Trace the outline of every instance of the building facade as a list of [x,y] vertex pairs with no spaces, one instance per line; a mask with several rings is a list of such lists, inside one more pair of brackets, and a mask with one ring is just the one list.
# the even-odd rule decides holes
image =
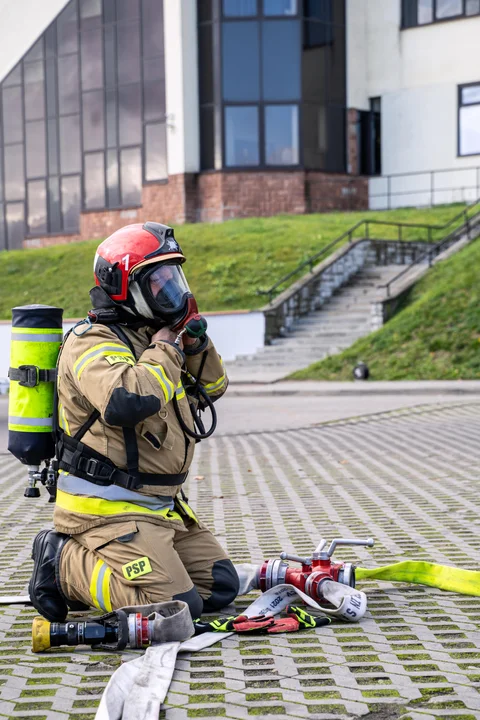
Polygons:
[[480,0],[41,0],[0,0],[0,249],[104,237],[121,225],[153,219],[174,223],[223,220],[236,217],[423,204],[475,199],[480,192],[480,42]]

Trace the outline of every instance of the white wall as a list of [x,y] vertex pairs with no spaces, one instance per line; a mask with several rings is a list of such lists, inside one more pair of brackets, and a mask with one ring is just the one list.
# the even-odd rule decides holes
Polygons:
[[[263,313],[255,312],[206,314],[208,325],[208,332],[221,356],[227,362],[233,360],[237,355],[252,354],[264,346],[265,320]],[[7,377],[9,365],[10,349],[11,323],[2,322],[0,326],[0,381]],[[65,332],[73,326],[74,322],[65,321],[64,326]]]
[[169,175],[191,172],[198,172],[200,168],[198,80],[196,0],[164,0],[165,67],[166,77],[167,150],[168,168]]
[[42,34],[68,2],[70,0],[0,0],[0,81],[4,78]]

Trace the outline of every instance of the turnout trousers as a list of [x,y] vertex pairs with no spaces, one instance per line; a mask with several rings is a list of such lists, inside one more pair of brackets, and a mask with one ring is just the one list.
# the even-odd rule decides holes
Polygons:
[[238,591],[238,576],[226,553],[204,524],[187,516],[182,517],[182,521],[160,524],[151,522],[142,515],[95,527],[71,537],[62,549],[57,577],[66,598],[107,612],[124,606],[141,605],[177,599],[187,602],[194,620],[204,612],[213,612],[224,607],[234,600]]

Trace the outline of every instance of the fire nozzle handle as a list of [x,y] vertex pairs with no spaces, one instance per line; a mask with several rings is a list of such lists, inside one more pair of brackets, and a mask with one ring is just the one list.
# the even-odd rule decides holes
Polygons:
[[331,557],[337,546],[360,546],[373,547],[375,542],[373,538],[369,538],[365,540],[359,539],[348,539],[340,538],[332,540],[327,552],[328,557]]
[[292,555],[285,552],[280,553],[280,558],[283,560],[288,560],[300,563],[303,565],[311,565],[312,559],[310,558],[303,558],[299,556],[295,555]]

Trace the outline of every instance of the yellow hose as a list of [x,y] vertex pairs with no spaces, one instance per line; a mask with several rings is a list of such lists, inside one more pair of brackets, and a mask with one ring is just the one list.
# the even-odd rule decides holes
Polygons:
[[357,568],[355,574],[357,580],[380,580],[398,582],[407,582],[417,584],[423,584],[441,589],[467,595],[480,596],[480,572],[467,570],[420,561],[406,561],[371,569]]

